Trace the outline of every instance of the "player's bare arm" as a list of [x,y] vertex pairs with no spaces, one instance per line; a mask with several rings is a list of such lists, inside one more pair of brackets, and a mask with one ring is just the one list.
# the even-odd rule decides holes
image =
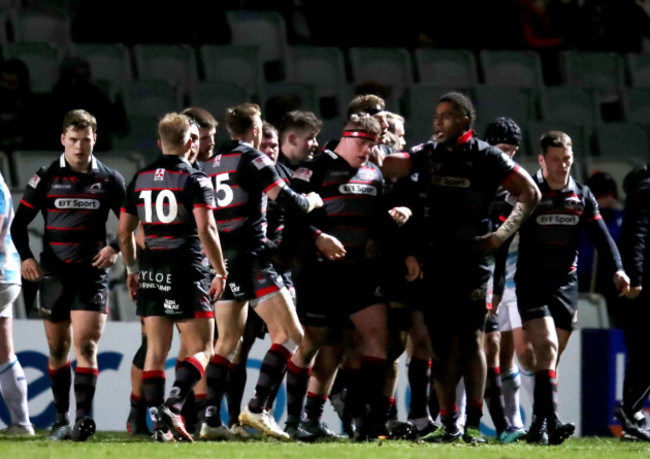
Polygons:
[[492,252],[497,249],[520,228],[521,224],[530,216],[536,207],[540,200],[541,194],[539,189],[530,176],[522,167],[517,169],[504,180],[501,185],[516,198],[517,202],[508,216],[506,220],[496,231],[477,238],[481,249],[488,253]]

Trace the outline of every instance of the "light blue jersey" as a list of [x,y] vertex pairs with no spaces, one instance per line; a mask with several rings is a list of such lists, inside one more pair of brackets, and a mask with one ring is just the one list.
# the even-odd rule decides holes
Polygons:
[[10,232],[10,228],[14,215],[11,193],[0,173],[0,214],[3,218],[2,228],[0,228],[0,284],[21,284],[21,272],[20,274],[21,262],[20,257],[13,244]]

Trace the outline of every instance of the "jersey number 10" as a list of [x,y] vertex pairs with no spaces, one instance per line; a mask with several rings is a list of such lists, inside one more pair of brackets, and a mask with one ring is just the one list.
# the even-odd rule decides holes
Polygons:
[[[178,214],[178,207],[175,195],[171,190],[163,189],[157,195],[155,205],[156,219],[162,223],[170,223],[174,221]],[[140,192],[139,198],[144,200],[145,222],[150,223],[152,222],[152,214],[154,210],[152,199],[152,190],[144,190]]]

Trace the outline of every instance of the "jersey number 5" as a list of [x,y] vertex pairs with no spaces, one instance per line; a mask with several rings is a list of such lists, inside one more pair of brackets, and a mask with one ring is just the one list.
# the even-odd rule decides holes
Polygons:
[[226,183],[229,179],[229,173],[222,173],[215,176],[214,177],[215,194],[218,206],[223,207],[228,206],[233,200],[234,195],[231,187]]
[[[171,190],[166,190],[166,189],[159,192],[156,198],[155,206],[156,218],[162,223],[170,223],[174,221],[178,214],[178,207],[175,195]],[[140,192],[139,198],[144,200],[145,222],[152,223],[152,215],[154,208],[152,201],[152,190],[144,190]]]

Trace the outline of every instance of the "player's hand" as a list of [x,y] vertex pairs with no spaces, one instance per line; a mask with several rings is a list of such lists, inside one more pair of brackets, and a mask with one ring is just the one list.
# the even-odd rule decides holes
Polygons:
[[218,301],[222,295],[225,290],[227,278],[223,277],[219,277],[215,276],[212,280],[210,289],[209,294],[213,301],[214,302]]
[[371,148],[369,155],[368,160],[374,163],[379,167],[381,168],[383,164],[384,156],[384,154],[382,150],[379,146],[375,146]]
[[618,270],[614,275],[613,281],[616,287],[619,292],[620,296],[626,295],[630,289],[630,280],[626,273],[622,270]]
[[137,304],[137,295],[139,283],[139,273],[131,274],[127,275],[127,280],[126,278],[128,292],[130,297],[133,302]]
[[21,265],[21,271],[22,277],[29,281],[35,282],[41,280],[44,276],[44,272],[34,258],[30,258],[23,261]]
[[389,214],[398,225],[402,225],[406,223],[410,218],[412,216],[412,212],[410,208],[401,206],[403,207],[394,207],[388,211]]
[[317,208],[319,208],[323,206],[323,202],[321,196],[314,192],[311,192],[304,196],[308,199],[309,204],[308,213]]
[[633,300],[637,298],[640,294],[642,290],[642,286],[636,286],[634,287],[630,287],[628,291],[625,295],[625,297],[631,300]]
[[111,267],[116,261],[118,256],[118,252],[114,250],[111,246],[104,246],[93,259],[92,266],[101,269],[106,269]]
[[336,238],[330,235],[325,233],[321,233],[316,239],[315,243],[318,249],[324,256],[330,260],[338,260],[344,257],[347,253],[342,243]]
[[407,269],[407,273],[405,279],[409,282],[415,281],[417,279],[423,279],[423,272],[421,266],[419,262],[415,256],[407,256],[405,260],[405,264]]
[[475,237],[474,240],[475,246],[478,251],[483,254],[490,254],[498,249],[502,246],[504,241],[498,236],[497,236],[495,232],[491,232],[484,235]]
[[488,314],[490,317],[494,317],[497,315],[499,306],[501,302],[502,297],[498,294],[492,294],[491,305],[491,309],[488,310]]

